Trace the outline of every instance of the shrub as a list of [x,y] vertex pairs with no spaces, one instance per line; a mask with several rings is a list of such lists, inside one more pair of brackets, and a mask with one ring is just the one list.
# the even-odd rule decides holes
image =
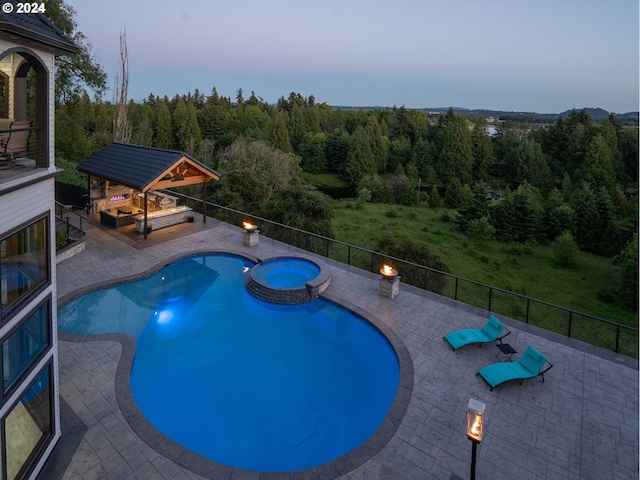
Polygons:
[[560,265],[570,267],[576,264],[579,251],[578,245],[575,241],[572,234],[568,230],[565,231],[556,238],[553,243],[553,247],[556,260]]
[[370,190],[365,187],[363,187],[358,191],[356,203],[356,208],[360,209],[364,209],[364,204],[371,201],[372,195]]
[[389,218],[397,218],[399,215],[397,210],[393,208],[389,208],[385,211],[384,215]]
[[471,220],[468,225],[468,233],[471,238],[476,241],[481,243],[486,242],[492,239],[494,235],[494,228],[489,222],[488,217],[482,217],[478,219]]

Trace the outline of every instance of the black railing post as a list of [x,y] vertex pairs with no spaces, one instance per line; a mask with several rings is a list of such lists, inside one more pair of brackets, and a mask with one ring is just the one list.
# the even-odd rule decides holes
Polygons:
[[492,290],[493,290],[491,286],[489,286],[489,292],[488,307],[488,311],[492,312],[491,311],[492,305]]
[[615,352],[618,353],[619,353],[619,349],[620,331],[620,327],[618,326],[616,326],[616,333]]
[[454,295],[454,299],[457,300],[458,292],[458,277],[455,277],[455,284]]
[[348,252],[347,265],[351,265],[351,245],[348,245]]
[[573,311],[569,310],[569,316],[568,327],[568,331],[567,335],[570,339],[571,338],[572,324],[572,312]]

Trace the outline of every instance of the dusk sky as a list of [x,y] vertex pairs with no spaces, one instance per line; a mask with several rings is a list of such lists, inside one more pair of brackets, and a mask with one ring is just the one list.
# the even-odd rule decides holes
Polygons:
[[215,85],[219,94],[234,99],[238,88],[242,88],[246,99],[252,90],[270,104],[293,91],[331,105],[355,106],[458,107],[545,113],[558,113],[572,108],[599,107],[618,114],[639,109],[639,0],[535,0],[446,0],[328,0],[312,2],[301,0],[237,0],[233,1],[113,0],[107,3],[82,0],[66,0],[76,11],[77,28],[89,38],[95,57],[109,75],[107,100],[111,100],[118,65],[120,33],[126,29],[129,52],[129,97],[139,101],[151,94],[171,97],[197,89],[208,96]]

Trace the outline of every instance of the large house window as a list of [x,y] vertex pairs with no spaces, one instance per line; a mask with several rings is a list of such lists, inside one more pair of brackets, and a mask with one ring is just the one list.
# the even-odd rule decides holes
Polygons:
[[47,239],[48,227],[47,216],[37,221],[0,240],[0,314],[3,320],[13,308],[48,281],[48,244]]
[[2,355],[0,359],[3,375],[3,388],[2,393],[6,396],[11,388],[22,375],[27,373],[29,369],[48,348],[51,342],[50,325],[50,304],[48,300],[41,305],[25,320],[2,342]]
[[41,451],[52,438],[54,429],[52,408],[53,404],[52,394],[53,390],[51,368],[51,364],[48,364],[2,421],[2,432],[4,449],[3,454],[4,479],[13,480],[26,478]]

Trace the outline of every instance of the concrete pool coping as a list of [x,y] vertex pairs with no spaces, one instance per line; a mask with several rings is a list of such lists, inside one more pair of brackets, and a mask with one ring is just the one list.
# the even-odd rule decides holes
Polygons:
[[[159,431],[140,411],[132,395],[130,383],[131,373],[136,351],[136,342],[131,336],[118,333],[87,335],[75,335],[58,331],[59,340],[69,342],[87,342],[114,341],[120,343],[122,350],[115,377],[115,390],[117,402],[122,414],[136,435],[157,452],[179,465],[205,478],[214,480],[223,475],[235,478],[251,478],[256,472],[228,466],[206,458],[182,446]],[[399,428],[406,413],[412,395],[414,374],[411,355],[398,335],[390,328],[357,306],[330,294],[324,294],[320,297],[351,312],[366,322],[385,337],[391,345],[398,360],[400,374],[398,388],[392,404],[379,427],[367,440],[351,451],[331,461],[315,467],[297,471],[269,472],[270,476],[281,474],[292,480],[303,480],[307,479],[330,480],[349,472],[371,459],[391,440]],[[232,250],[203,250],[196,252],[178,254],[140,273],[96,283],[70,293],[59,299],[59,310],[72,300],[90,292],[147,278],[174,262],[186,258],[204,255],[229,255],[241,257],[259,265],[263,263],[259,258]],[[314,259],[309,261],[319,265],[321,272],[316,279],[325,284],[330,277],[329,265]],[[293,257],[275,257],[264,260],[265,262],[276,259]],[[307,259],[298,255],[298,259]]]

